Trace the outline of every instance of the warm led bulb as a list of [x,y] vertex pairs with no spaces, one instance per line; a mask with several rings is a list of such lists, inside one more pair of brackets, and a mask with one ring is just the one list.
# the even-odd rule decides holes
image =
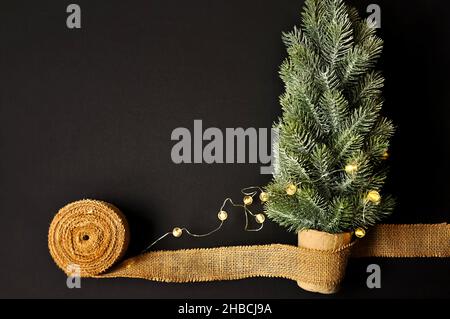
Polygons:
[[359,228],[355,229],[355,233],[354,231],[356,237],[361,238],[363,238],[365,235],[366,234],[365,229],[361,228]]
[[262,203],[263,202],[267,202],[269,198],[269,194],[266,192],[261,192],[259,196],[259,197]]
[[356,173],[358,168],[357,165],[353,164],[349,164],[345,166],[345,170],[348,174],[352,174]]
[[291,196],[295,194],[297,191],[297,186],[293,184],[289,184],[286,188],[286,193]]
[[244,204],[246,205],[250,205],[253,203],[253,199],[252,196],[245,196],[243,199]]
[[178,237],[177,238],[182,236],[182,229],[178,227],[175,227],[172,232],[172,234],[174,237]]
[[218,214],[218,219],[221,221],[225,221],[227,219],[228,215],[226,211],[221,210]]
[[381,196],[378,191],[374,190],[370,190],[372,191],[369,191],[366,197],[367,201],[371,202],[375,204],[379,204],[381,200]]
[[265,218],[264,214],[260,214],[262,213],[255,215],[255,219],[257,223],[261,224],[264,223],[265,219]]

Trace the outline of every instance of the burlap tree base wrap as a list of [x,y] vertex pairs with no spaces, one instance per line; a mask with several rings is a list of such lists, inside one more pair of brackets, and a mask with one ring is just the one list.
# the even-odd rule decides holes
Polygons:
[[373,228],[364,239],[351,243],[347,235],[333,235],[321,233],[319,240],[309,238],[301,240],[303,235],[299,235],[300,247],[279,244],[212,248],[149,252],[120,262],[128,246],[129,236],[128,224],[123,214],[114,206],[104,202],[92,200],[82,200],[63,207],[54,218],[50,226],[48,237],[49,250],[56,264],[69,275],[73,265],[79,266],[81,277],[109,278],[120,277],[139,278],[167,282],[192,282],[242,279],[252,277],[278,277],[295,280],[299,285],[307,290],[325,293],[336,292],[344,276],[348,257],[450,257],[450,225],[444,224],[424,225],[380,225]]

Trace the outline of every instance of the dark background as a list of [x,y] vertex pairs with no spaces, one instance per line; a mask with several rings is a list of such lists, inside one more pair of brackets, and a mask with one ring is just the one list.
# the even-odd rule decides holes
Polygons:
[[[74,1],[82,8],[82,30],[71,30],[66,27],[66,7],[70,1],[2,1],[0,8],[0,174],[0,212],[1,216],[0,247],[0,297],[54,297],[249,298],[450,297],[449,260],[409,260],[377,259],[351,260],[342,292],[329,297],[308,293],[298,288],[295,282],[281,279],[252,279],[237,281],[189,284],[170,284],[128,279],[100,280],[82,279],[82,289],[67,289],[64,275],[54,264],[47,250],[47,230],[52,217],[66,203],[83,198],[96,198],[114,203],[127,215],[132,227],[130,254],[137,253],[156,237],[176,225],[184,225],[197,232],[206,232],[217,225],[216,212],[227,195],[240,200],[239,189],[249,185],[264,185],[271,177],[259,174],[259,164],[174,165],[170,158],[172,130],[178,127],[193,129],[193,119],[202,119],[204,127],[269,127],[280,113],[278,100],[283,88],[276,71],[286,54],[279,35],[299,22],[299,13],[303,2],[298,0],[268,1],[255,0],[125,1]],[[440,0],[387,1],[377,1],[382,10],[382,28],[379,33],[385,39],[385,49],[381,66],[386,77],[385,112],[399,126],[391,151],[391,174],[387,189],[398,198],[399,204],[394,215],[386,222],[403,223],[449,221],[450,213],[450,146],[449,91],[450,22],[447,2]],[[243,233],[243,216],[239,210],[230,210],[230,218],[222,231],[204,239],[166,239],[157,246],[164,249],[262,243],[296,243],[296,236],[269,222],[261,233]],[[366,266],[377,262],[382,268],[382,288],[371,290],[366,287]],[[353,1],[363,14],[371,1]]]

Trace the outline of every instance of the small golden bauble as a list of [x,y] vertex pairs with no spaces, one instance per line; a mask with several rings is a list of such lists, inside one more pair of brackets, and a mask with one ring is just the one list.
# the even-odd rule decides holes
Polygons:
[[374,190],[370,190],[372,191],[369,191],[366,197],[366,200],[370,202],[375,204],[379,204],[381,200],[381,196],[378,191]]
[[263,202],[267,202],[269,198],[269,194],[266,192],[261,192],[259,196],[259,197],[262,203]]
[[386,151],[385,151],[382,156],[383,161],[384,160],[387,160],[389,157],[389,153]]
[[297,191],[297,186],[294,184],[289,184],[286,188],[286,193],[291,196],[295,194]]
[[225,221],[227,219],[228,215],[226,211],[220,210],[222,211],[219,211],[218,215],[218,219],[221,221]]
[[357,165],[353,164],[349,164],[345,166],[345,169],[346,173],[350,174],[354,174],[356,173],[358,168]]
[[244,205],[251,205],[253,203],[253,199],[252,196],[245,196],[243,199]]
[[261,224],[264,223],[265,219],[265,215],[260,213],[256,215],[255,214],[255,219],[257,223]]
[[182,229],[178,227],[175,227],[172,232],[172,234],[174,237],[178,237],[177,238],[182,236]]
[[356,228],[354,232],[356,237],[361,238],[363,238],[364,237],[366,233],[365,229],[361,228]]

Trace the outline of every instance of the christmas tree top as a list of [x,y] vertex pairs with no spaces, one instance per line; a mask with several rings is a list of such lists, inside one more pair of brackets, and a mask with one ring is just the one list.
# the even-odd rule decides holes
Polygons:
[[289,55],[280,67],[280,74],[285,86],[285,91],[280,98],[283,114],[275,125],[278,130],[278,139],[275,144],[275,169],[273,180],[266,188],[270,198],[265,204],[266,213],[271,219],[293,231],[312,229],[333,233],[344,232],[373,225],[393,211],[394,201],[390,196],[381,192],[387,173],[385,162],[388,156],[389,141],[395,130],[392,122],[380,114],[383,102],[382,96],[383,76],[373,69],[382,50],[382,40],[377,36],[374,24],[360,18],[356,10],[347,6],[342,0],[306,0],[302,16],[302,26],[284,34],[283,39]]

